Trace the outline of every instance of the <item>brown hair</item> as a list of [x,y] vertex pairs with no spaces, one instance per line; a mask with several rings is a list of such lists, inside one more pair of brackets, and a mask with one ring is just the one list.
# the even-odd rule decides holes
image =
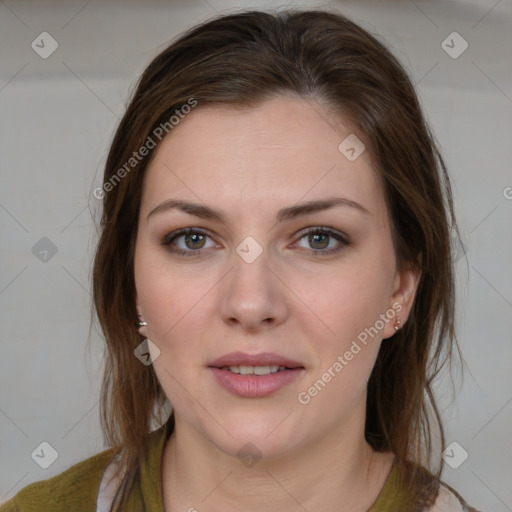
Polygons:
[[[382,184],[392,224],[393,241],[399,268],[409,265],[421,268],[422,273],[414,304],[405,326],[382,345],[368,385],[367,414],[365,433],[368,443],[378,451],[392,451],[405,470],[402,476],[415,501],[408,510],[419,510],[435,498],[442,467],[440,457],[436,457],[437,469],[432,466],[436,427],[442,450],[444,446],[443,430],[431,383],[457,344],[454,328],[454,273],[450,242],[451,229],[459,237],[454,215],[449,177],[431,132],[425,120],[411,81],[397,59],[373,35],[338,13],[321,10],[288,10],[276,12],[244,11],[211,19],[188,30],[157,56],[144,71],[112,142],[104,174],[104,184],[110,183],[157,127],[168,121],[173,112],[194,99],[198,105],[215,104],[252,109],[273,96],[290,93],[319,102],[328,111],[348,118],[366,145]],[[164,407],[168,402],[151,365],[145,367],[133,354],[143,339],[137,331],[133,259],[143,180],[153,150],[109,188],[103,198],[102,229],[93,267],[94,306],[106,341],[106,361],[102,386],[101,421],[108,444],[122,453],[128,470],[115,500],[120,509],[138,475],[138,465],[153,423],[161,424]]]

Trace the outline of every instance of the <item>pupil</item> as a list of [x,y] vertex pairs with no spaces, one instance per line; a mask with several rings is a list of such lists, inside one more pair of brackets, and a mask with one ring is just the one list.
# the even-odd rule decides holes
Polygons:
[[[203,235],[194,234],[192,235],[187,236],[187,241],[188,243],[191,239],[192,241],[193,245],[194,244],[198,241],[205,243],[204,242],[204,238],[201,236]],[[196,248],[198,247],[196,244]],[[202,247],[202,246],[203,245],[199,246]]]
[[[327,238],[327,235],[318,234],[314,234],[313,236],[312,234],[313,239],[322,238],[324,238],[324,243]],[[321,248],[325,248],[328,244],[323,243],[325,244],[321,245]],[[314,240],[313,243],[317,243],[317,240]]]

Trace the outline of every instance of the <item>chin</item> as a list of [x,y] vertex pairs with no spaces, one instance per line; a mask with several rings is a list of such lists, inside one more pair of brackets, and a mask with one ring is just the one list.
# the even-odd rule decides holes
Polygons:
[[[298,442],[297,431],[293,431],[291,423],[282,420],[289,414],[268,414],[263,416],[259,413],[247,414],[242,418],[239,414],[232,417],[223,416],[222,428],[215,428],[211,440],[220,450],[231,456],[241,458],[246,456],[260,458],[277,458],[296,447]],[[304,433],[304,427],[298,429],[299,432]]]

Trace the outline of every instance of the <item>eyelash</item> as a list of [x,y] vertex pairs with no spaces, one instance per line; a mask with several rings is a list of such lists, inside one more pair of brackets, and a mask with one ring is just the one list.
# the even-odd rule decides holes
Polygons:
[[[312,253],[316,257],[320,256],[330,255],[338,252],[350,244],[348,238],[343,234],[326,227],[314,227],[302,232],[299,240],[309,235],[327,235],[337,240],[341,245],[333,249],[325,250],[319,250],[311,249],[306,251]],[[185,235],[197,234],[211,238],[208,233],[200,229],[192,228],[184,228],[169,234],[164,237],[160,244],[170,252],[180,256],[193,257],[200,256],[201,249],[195,250],[186,250],[174,248],[171,248],[171,244],[178,238]]]

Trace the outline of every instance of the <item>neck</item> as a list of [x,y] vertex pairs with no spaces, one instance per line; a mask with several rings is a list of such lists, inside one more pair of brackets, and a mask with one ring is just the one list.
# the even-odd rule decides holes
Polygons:
[[162,482],[164,510],[168,512],[179,510],[218,512],[243,510],[249,512],[261,511],[263,505],[272,503],[271,508],[283,512],[303,510],[323,510],[329,512],[366,512],[377,499],[391,468],[393,457],[392,453],[376,453],[364,440],[364,420],[348,427],[333,430],[329,434],[302,445],[280,457],[259,459],[255,464],[244,465],[238,457],[224,453],[193,429],[183,424],[177,416],[174,431],[167,442],[162,457]]

